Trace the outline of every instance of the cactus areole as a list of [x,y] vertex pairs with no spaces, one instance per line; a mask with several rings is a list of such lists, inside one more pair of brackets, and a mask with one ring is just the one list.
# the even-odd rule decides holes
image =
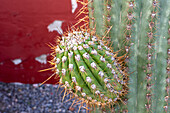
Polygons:
[[105,45],[104,42],[97,37],[92,35],[86,29],[85,31],[81,30],[75,30],[62,36],[57,46],[54,47],[52,64],[55,65],[55,74],[60,77],[60,85],[64,86],[65,90],[69,93],[73,94],[73,96],[77,98],[83,102],[89,105],[98,105],[100,106],[113,105],[122,101],[123,96],[127,93],[127,76],[121,63],[119,63],[123,61],[117,56],[117,52],[112,52],[110,48]]

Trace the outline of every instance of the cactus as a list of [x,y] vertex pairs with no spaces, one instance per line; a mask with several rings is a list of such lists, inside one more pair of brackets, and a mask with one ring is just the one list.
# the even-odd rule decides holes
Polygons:
[[[123,51],[119,54],[128,53],[126,60],[129,74],[129,80],[128,84],[129,90],[127,98],[128,102],[127,109],[129,113],[143,113],[148,112],[159,113],[168,112],[169,86],[169,62],[170,56],[169,49],[170,45],[169,41],[170,33],[170,0],[135,0],[137,1],[131,0],[89,0],[89,12],[92,8],[94,13],[89,13],[89,21],[94,24],[90,26],[91,29],[96,26],[96,35],[103,37],[104,35],[106,41],[112,42],[112,46],[116,51],[120,49]],[[109,31],[109,32],[105,37],[105,33]],[[101,8],[101,3],[103,5]]]
[[[84,5],[82,9],[80,10],[78,15],[83,13],[86,14],[88,9],[88,15],[78,21],[69,32],[64,33],[57,42],[57,46],[52,47],[54,51],[52,54],[54,58],[51,62],[54,66],[53,70],[55,71],[55,74],[60,76],[60,85],[62,85],[68,93],[70,93],[79,100],[81,104],[86,103],[87,109],[91,107],[97,110],[105,110],[108,112],[150,113],[168,113],[169,109],[168,107],[169,93],[169,83],[170,47],[170,0],[125,0],[88,0],[82,1],[77,1]],[[85,22],[84,25],[80,24],[81,22]],[[111,110],[106,110],[108,106]]]
[[57,46],[53,48],[55,50],[53,55],[54,55],[53,63],[55,66],[55,73],[60,76],[60,85],[62,85],[68,93],[70,93],[77,97],[81,104],[85,103],[89,106],[102,106],[103,109],[106,106],[112,106],[117,104],[121,102],[124,96],[127,92],[127,75],[124,70],[123,61],[123,56],[117,58],[117,52],[113,52],[110,48],[103,44],[102,40],[95,36],[91,35],[88,31],[79,30],[74,30],[68,33],[61,37],[62,38]]

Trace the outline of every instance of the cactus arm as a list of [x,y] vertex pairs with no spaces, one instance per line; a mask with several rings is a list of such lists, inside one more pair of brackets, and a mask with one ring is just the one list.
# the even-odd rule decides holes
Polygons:
[[[118,20],[116,21],[120,23],[118,24],[117,28],[118,26],[118,31],[116,32],[117,34],[117,39],[114,41],[118,40],[118,43],[115,45],[118,45],[118,50],[123,49],[124,50],[125,45],[125,41],[126,41],[125,37],[126,31],[125,33],[126,29],[126,26],[128,21],[127,14],[129,2],[130,1],[132,0],[121,0],[119,7],[121,7],[120,10],[121,11],[117,13],[120,13],[118,19],[117,17]],[[124,55],[124,51],[120,51],[123,53]]]
[[101,38],[104,34],[104,27],[101,26],[105,25],[102,23],[104,22],[103,17],[104,10],[103,7],[104,4],[104,0],[93,0],[94,12],[95,24],[96,32],[97,36],[98,34]]
[[[137,113],[137,96],[138,92],[137,87],[138,82],[137,79],[138,81],[137,63],[138,45],[138,33],[139,29],[137,29],[137,25],[138,26],[140,25],[136,22],[140,22],[139,18],[138,17],[138,21],[137,18],[136,21],[133,26],[135,27],[131,30],[135,31],[131,33],[133,34],[131,39],[132,39],[134,44],[132,45],[130,49],[130,53],[129,57],[130,57],[128,64],[129,69],[129,73],[132,73],[129,76],[129,86],[128,84],[129,90],[128,96],[129,100],[128,98],[128,103],[127,105],[129,109],[127,110],[131,113]],[[138,16],[139,17],[140,17],[141,16],[137,13],[135,13],[136,18]],[[139,0],[138,5],[135,1],[136,6],[139,7],[140,2]],[[137,12],[141,12],[139,11],[141,10],[137,9],[136,8]]]
[[94,19],[93,21],[94,17],[94,10],[93,1],[91,0],[87,0],[89,1],[88,5],[89,17],[89,26],[91,30],[94,29]]
[[134,24],[135,29],[133,33],[132,31],[132,40],[134,40],[134,44],[131,47],[129,65],[129,69],[132,74],[129,77],[130,81],[129,82],[129,96],[128,109],[130,113],[140,113],[146,111],[145,107],[146,99],[146,82],[147,84],[145,77],[146,77],[146,73],[145,73],[143,68],[147,66],[147,46],[146,48],[147,42],[147,36],[146,38],[147,33],[146,29],[149,23],[150,22],[148,22],[151,10],[150,9],[152,6],[152,1],[144,0],[140,1],[136,1],[137,10],[135,11],[136,13],[136,21]]
[[[109,35],[111,38],[112,44],[113,49],[114,47],[114,51],[115,51],[119,50],[118,43],[119,45],[119,40],[120,26],[120,21],[121,17],[120,15],[121,9],[120,5],[121,7],[121,1],[116,0],[112,0],[112,2],[108,2],[108,5],[111,5],[110,16],[111,16],[110,25],[111,27],[112,25],[112,28],[109,33]],[[106,11],[108,11],[107,9],[106,7]]]
[[[138,20],[136,19],[137,23],[136,21],[134,24],[135,27],[133,28],[134,32],[131,34],[133,34],[132,39],[134,44],[131,46],[130,50],[130,54],[129,56],[130,58],[128,63],[129,71],[131,74],[129,76],[129,88],[128,99],[129,97],[128,101],[128,105],[127,105],[129,109],[127,110],[131,113],[137,113],[137,97],[138,91],[137,87],[138,81],[137,82],[138,78],[137,65],[137,61],[138,57],[137,59],[138,46],[137,43],[138,45],[138,33],[139,29],[137,29],[137,26],[139,26],[137,22],[141,22],[140,21],[138,17]],[[135,3],[138,8],[140,3],[138,1],[138,5],[135,1]],[[140,15],[136,15],[139,13],[135,13],[136,18],[138,16],[139,17],[140,17]],[[139,8],[137,11],[140,12]]]
[[[108,31],[110,27],[112,27],[107,35],[106,35],[105,39],[107,42],[111,42],[108,45],[113,47],[114,51],[117,51],[123,48],[124,49],[125,36],[126,26],[125,26],[127,23],[127,16],[126,16],[127,14],[129,3],[131,0],[105,0],[105,15],[104,13],[105,20],[105,24],[106,30],[105,28],[106,32],[105,33],[107,33],[107,31]],[[109,37],[109,41],[108,39]]]
[[[170,91],[169,90],[170,86],[169,82],[170,78],[170,69],[169,71],[170,65],[170,61],[169,63],[170,58],[170,54],[168,51],[167,65],[167,71],[166,69],[167,73],[166,84],[166,90],[167,96],[165,97],[166,105],[165,107],[164,105],[164,109],[166,109],[166,107],[169,112],[170,110],[170,106],[169,108],[170,103],[169,104]],[[170,42],[169,44],[170,36],[170,14],[169,17],[169,21],[168,25],[169,23],[168,32],[169,35],[167,39],[168,47],[167,52],[170,48]],[[170,4],[170,1],[167,3]],[[169,7],[170,7],[170,6],[169,5]],[[168,107],[168,108],[167,108],[167,107]]]
[[[155,53],[155,63],[154,67],[155,73],[153,76],[154,81],[153,84],[153,93],[154,95],[152,97],[152,112],[157,113],[162,113],[166,112],[164,110],[165,101],[164,99],[166,95],[165,86],[166,88],[166,79],[168,76],[167,72],[166,74],[166,69],[167,65],[166,60],[168,56],[167,57],[167,52],[166,50],[170,47],[167,42],[168,36],[168,19],[170,15],[169,10],[170,12],[170,0],[168,3],[168,0],[160,0],[159,3],[161,8],[160,11],[160,23],[158,23],[158,33],[156,38],[157,38],[156,42]],[[158,106],[160,107],[155,107]]]
[[138,70],[137,77],[138,84],[137,87],[137,103],[138,101],[137,108],[137,112],[139,113],[146,112],[146,110],[145,105],[147,101],[146,98],[146,88],[147,84],[146,79],[146,73],[144,71],[143,66],[145,66],[146,67],[148,63],[147,56],[147,50],[148,52],[147,43],[148,45],[147,32],[149,32],[145,29],[148,27],[149,23],[148,21],[151,13],[152,1],[153,0],[147,1],[149,0],[142,0],[142,5],[144,6],[139,8],[142,8],[142,12],[140,12],[141,16],[141,22],[139,22],[140,25],[138,27],[139,29],[141,25],[141,29],[138,30],[138,41],[139,41],[137,57],[138,57],[137,60],[138,61],[137,66],[137,72]]
[[[93,0],[89,0],[89,6],[88,4],[89,14],[90,28],[94,27],[95,26],[97,36],[103,37],[104,35],[105,41],[107,41],[106,38],[110,38],[112,42],[113,43],[111,43],[108,41],[110,46],[113,45],[111,46],[115,49],[113,50],[116,51],[123,47],[122,43],[124,31],[125,30],[123,25],[126,23],[126,15],[127,11],[126,10],[128,6],[128,1],[131,1],[129,0]],[[110,16],[111,20],[109,22],[107,16]]]

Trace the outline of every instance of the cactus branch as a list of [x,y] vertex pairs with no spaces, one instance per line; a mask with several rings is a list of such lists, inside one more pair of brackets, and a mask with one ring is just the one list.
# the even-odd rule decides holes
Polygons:
[[[166,68],[167,70],[167,63],[166,59],[168,58],[168,51],[164,51],[167,50],[168,50],[170,46],[167,42],[169,36],[168,31],[169,23],[168,25],[170,15],[169,10],[170,12],[170,1],[166,0],[160,0],[159,3],[161,8],[160,11],[161,13],[159,14],[160,20],[158,24],[158,31],[156,39],[156,44],[155,50],[156,48],[155,55],[155,61],[154,68],[155,72],[153,75],[153,81],[154,79],[153,86],[153,92],[154,96],[152,98],[152,112],[157,113],[162,113],[166,112],[166,113],[168,112],[164,110],[164,106],[166,106],[166,104],[165,97],[168,96],[165,90],[166,85],[166,79],[168,78],[168,74]],[[159,106],[160,107],[155,107],[155,106]]]

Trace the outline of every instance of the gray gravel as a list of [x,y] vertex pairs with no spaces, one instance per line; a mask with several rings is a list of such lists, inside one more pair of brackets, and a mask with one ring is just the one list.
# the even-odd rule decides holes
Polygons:
[[[62,93],[60,92],[64,89],[60,88],[57,92],[58,85],[53,85],[47,84],[43,85],[40,87],[38,87],[38,84],[34,84],[32,85],[28,84],[14,83],[4,83],[0,82],[0,113],[77,113],[79,108],[79,105],[73,106],[73,109],[69,109],[72,103],[73,99],[72,100],[67,102],[68,99],[70,99],[70,95],[67,95],[64,100],[63,102],[62,99],[64,93]],[[79,113],[86,113],[86,110],[82,108]]]

